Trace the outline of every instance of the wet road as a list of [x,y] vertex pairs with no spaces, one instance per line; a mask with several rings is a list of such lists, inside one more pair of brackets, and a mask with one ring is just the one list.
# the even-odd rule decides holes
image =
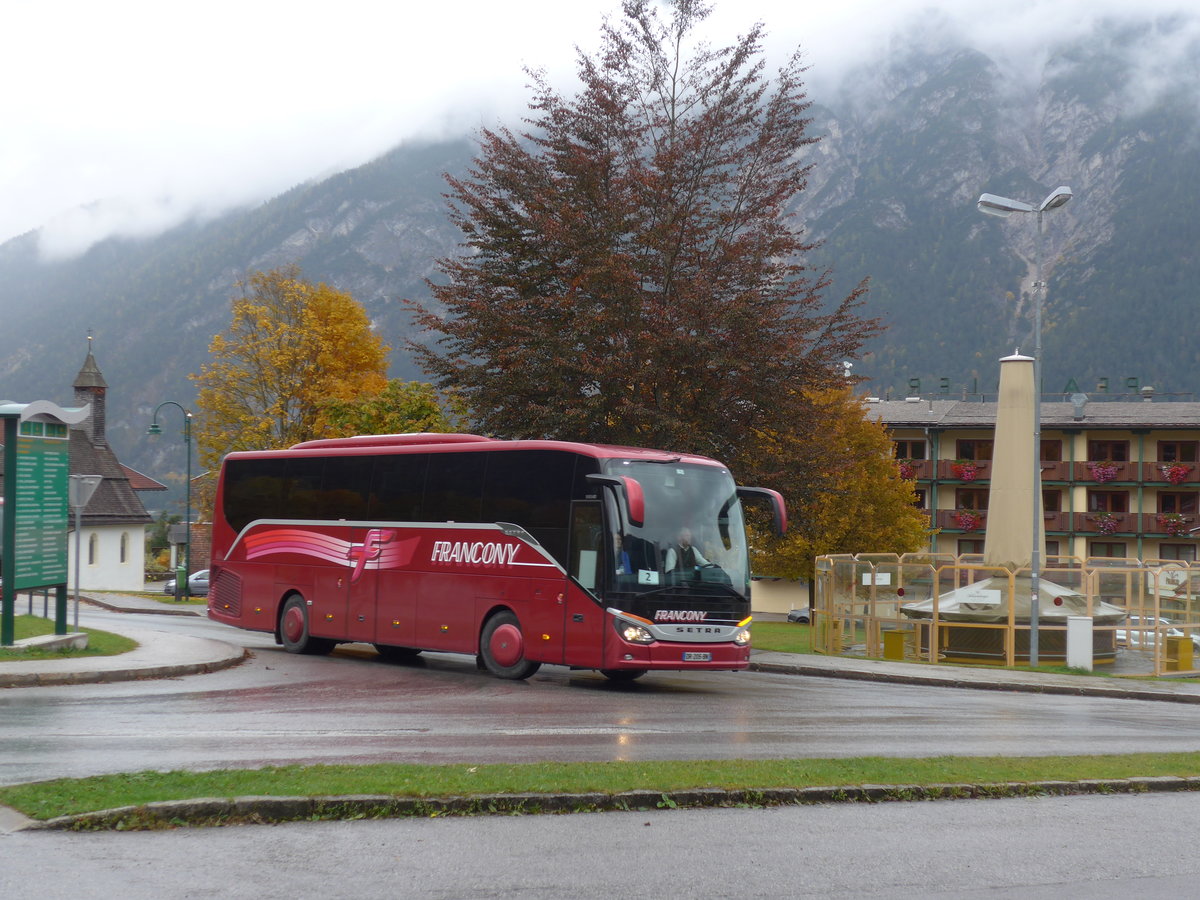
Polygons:
[[586,900],[621,898],[812,898],[816,900],[1071,900],[1154,900],[1192,896],[1200,870],[1189,829],[1169,826],[1193,820],[1195,795],[1066,797],[929,803],[840,804],[769,809],[654,810],[559,816],[507,816],[305,823],[272,826],[120,833],[24,832],[0,836],[0,895],[41,900],[203,898],[276,900],[317,897],[389,898],[534,898]]
[[[255,659],[231,670],[170,680],[101,685],[11,689],[0,693],[0,783],[143,769],[206,768],[316,762],[484,762],[738,758],[1016,754],[1024,755],[1200,749],[1200,712],[1193,705],[936,688],[757,673],[653,674],[630,686],[615,686],[598,674],[547,666],[527,682],[505,682],[477,670],[471,658],[429,654],[416,664],[389,664],[364,647],[342,647],[332,657],[296,657],[276,649],[268,637],[236,631],[202,620],[123,616],[131,627],[177,630],[249,644]],[[82,624],[112,627],[106,613],[89,613]]]

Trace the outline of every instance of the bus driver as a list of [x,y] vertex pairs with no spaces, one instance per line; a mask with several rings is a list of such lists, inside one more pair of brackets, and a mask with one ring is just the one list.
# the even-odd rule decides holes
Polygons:
[[680,530],[677,545],[668,547],[664,561],[665,571],[669,572],[678,571],[692,571],[699,566],[708,565],[709,563],[692,543],[692,533],[689,528],[685,527]]

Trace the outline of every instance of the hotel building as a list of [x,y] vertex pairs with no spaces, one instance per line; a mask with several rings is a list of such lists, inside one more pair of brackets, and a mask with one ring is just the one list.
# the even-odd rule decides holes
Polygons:
[[[1042,402],[1040,454],[1047,557],[1068,556],[1084,560],[1104,557],[1196,561],[1196,540],[1190,530],[1200,525],[1200,402],[1156,398],[1146,388],[1141,399],[1089,399],[1076,394],[1070,402]],[[867,398],[868,414],[888,427],[902,476],[913,480],[919,505],[930,512],[930,551],[956,555],[983,553],[994,443],[995,401],[934,399],[925,397],[894,400]],[[1029,435],[1029,454],[1033,454],[1033,438]]]

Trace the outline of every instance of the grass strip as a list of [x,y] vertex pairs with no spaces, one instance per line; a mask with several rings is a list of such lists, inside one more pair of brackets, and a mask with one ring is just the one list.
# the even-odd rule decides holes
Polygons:
[[451,765],[381,764],[362,766],[290,766],[243,770],[144,772],[56,780],[0,787],[0,802],[31,818],[43,819],[163,801],[251,796],[306,797],[366,794],[416,798],[461,797],[510,793],[613,794],[641,789],[664,793],[701,789],[739,790],[874,785],[991,784],[1013,782],[1108,780],[1127,778],[1200,775],[1200,753],[1142,754],[1051,757],[949,757],[915,758],[864,757],[841,759],[729,760]]
[[[752,646],[757,650],[803,654],[815,653],[812,646],[813,629],[810,625],[797,623],[755,621],[752,626]],[[1004,667],[1004,671],[1016,671],[1112,678],[1113,674],[1102,667],[1090,670],[1058,664],[1048,664],[1035,667],[1023,666]],[[998,669],[998,666],[961,663],[954,663],[959,666],[970,668]],[[934,666],[939,664],[924,661],[904,660],[908,664],[922,666]],[[1143,676],[1137,680],[1154,680],[1152,676]]]
[[[79,630],[88,634],[88,646],[83,649],[68,648],[55,650],[33,647],[18,649],[0,646],[0,661],[39,660],[116,655],[131,651],[139,645],[136,641],[126,637],[99,630],[83,628]],[[14,636],[16,640],[55,633],[55,620],[29,615],[14,616]]]
[[755,620],[751,627],[752,645],[755,649],[776,652],[803,653],[807,654],[812,653],[812,628],[806,624],[779,622],[762,622]]

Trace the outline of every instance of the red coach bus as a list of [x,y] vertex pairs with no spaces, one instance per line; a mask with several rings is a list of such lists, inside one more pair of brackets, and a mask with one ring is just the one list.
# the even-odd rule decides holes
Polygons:
[[209,616],[232,626],[271,633],[291,653],[327,653],[339,642],[371,642],[383,656],[406,657],[425,650],[470,653],[499,678],[526,679],[544,663],[599,670],[613,680],[631,680],[650,670],[732,670],[746,667],[749,656],[750,582],[741,497],[766,498],[779,533],[786,527],[786,511],[777,492],[736,486],[728,469],[712,459],[659,451],[552,441],[501,441],[468,434],[410,434],[309,441],[286,450],[230,453],[223,462],[215,500]]

